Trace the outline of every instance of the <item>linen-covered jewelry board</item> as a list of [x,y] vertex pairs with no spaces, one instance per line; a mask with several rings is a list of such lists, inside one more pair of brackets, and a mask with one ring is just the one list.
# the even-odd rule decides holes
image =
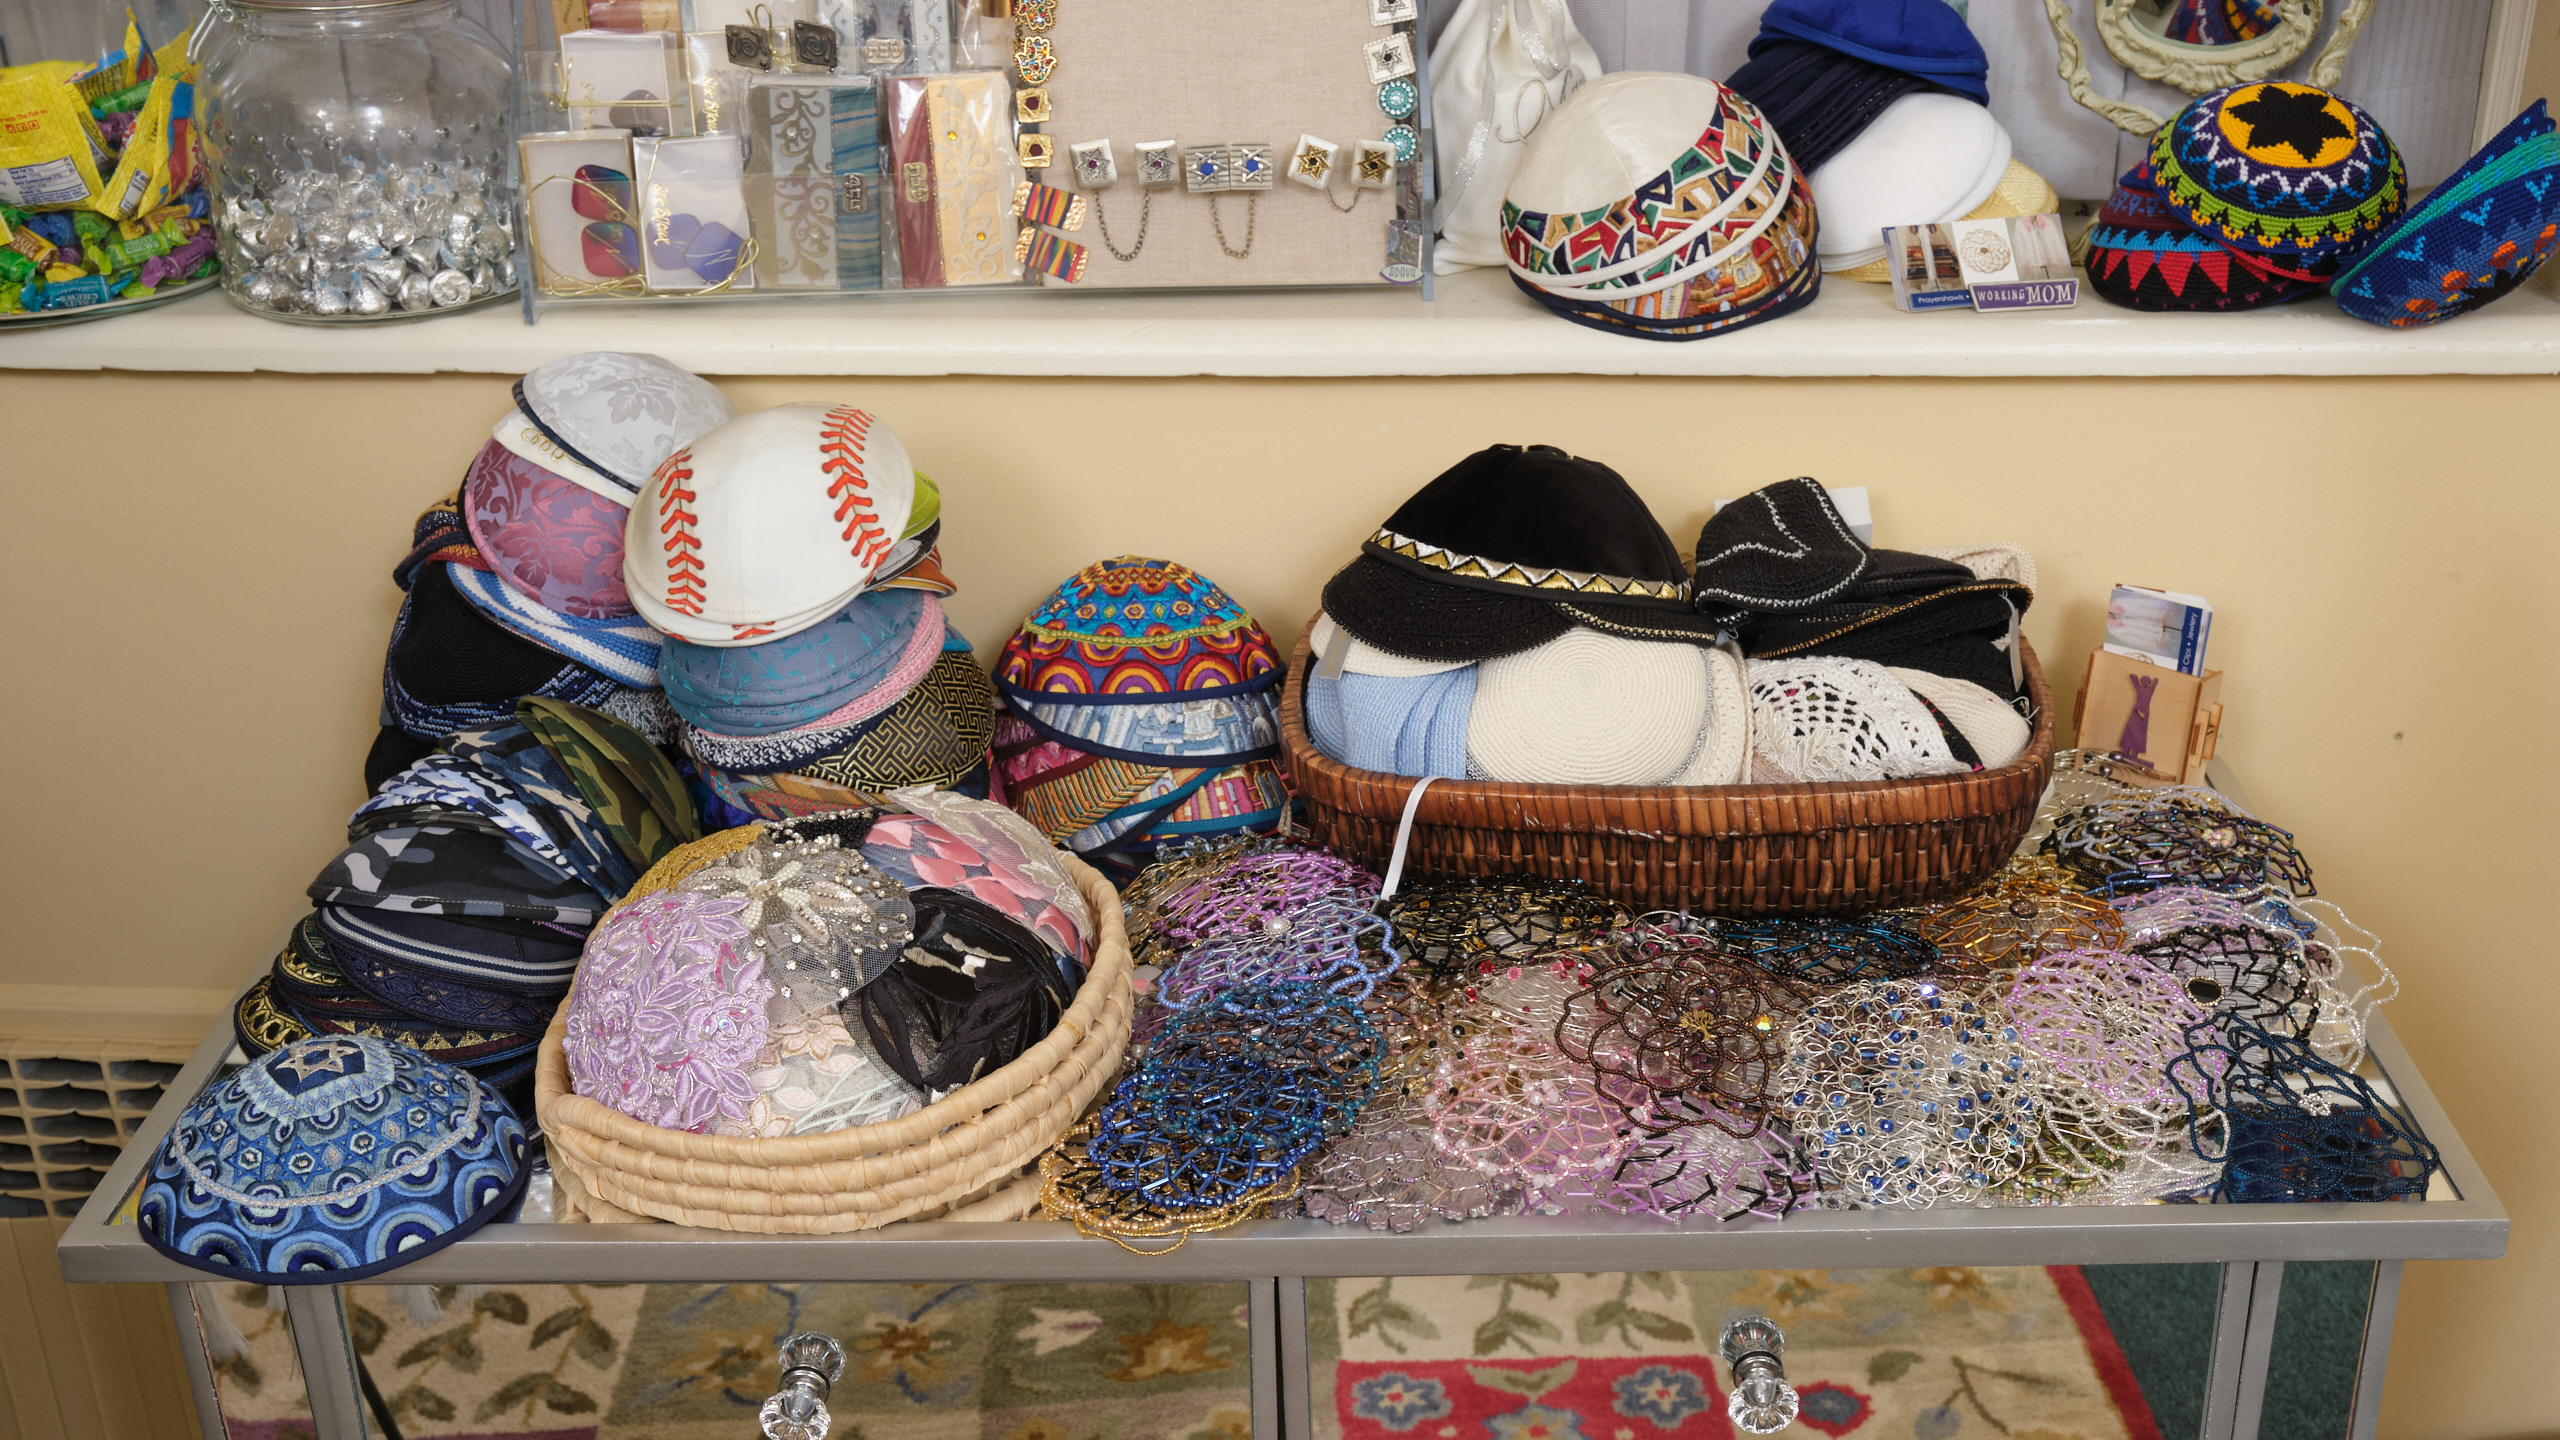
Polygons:
[[[1283,5],[1224,0],[1061,0],[1047,38],[1055,62],[1044,88],[1056,160],[1030,177],[1088,201],[1083,226],[1057,234],[1087,250],[1080,288],[1375,284],[1388,263],[1389,229],[1413,161],[1399,163],[1387,188],[1360,188],[1360,146],[1413,135],[1414,40],[1410,26],[1377,22],[1401,9],[1390,0],[1295,0]],[[1146,190],[1140,148],[1172,140],[1181,177],[1165,188]],[[1080,163],[1098,141],[1109,141],[1118,179],[1101,189],[1086,186]],[[1227,165],[1226,179],[1249,186],[1251,164],[1266,165],[1267,188],[1201,189],[1199,167]],[[1311,162],[1325,172],[1322,190],[1301,178],[1304,139],[1329,142],[1334,153]]]

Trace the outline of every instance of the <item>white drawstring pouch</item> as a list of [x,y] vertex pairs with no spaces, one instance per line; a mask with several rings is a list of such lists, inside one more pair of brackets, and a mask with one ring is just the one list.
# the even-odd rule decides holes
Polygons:
[[1441,239],[1435,251],[1435,270],[1444,274],[1468,267],[1504,264],[1500,207],[1529,137],[1574,90],[1603,73],[1596,53],[1576,27],[1563,0],[1464,0],[1429,52],[1440,195],[1434,220]]

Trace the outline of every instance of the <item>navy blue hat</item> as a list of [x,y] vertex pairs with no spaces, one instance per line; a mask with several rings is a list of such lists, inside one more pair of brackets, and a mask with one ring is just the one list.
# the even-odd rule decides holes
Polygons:
[[393,1269],[449,1245],[505,1210],[525,1184],[526,1133],[520,1120],[486,1083],[410,1050],[361,1036],[323,1036],[288,1044],[205,1090],[189,1105],[154,1157],[138,1202],[137,1226],[148,1244],[181,1264],[247,1281],[274,1284],[341,1284]]
[[[1762,16],[1762,28],[1747,52],[1755,58],[1785,39],[1808,41],[1873,65],[1918,76],[1943,88],[1987,105],[1987,55],[1962,16],[1947,0],[1774,0]],[[1780,131],[1793,151],[1796,142],[1781,123]]]
[[1949,88],[1929,78],[1865,61],[1813,42],[1765,35],[1751,49],[1751,57],[1727,79],[1727,86],[1758,106],[1801,170],[1809,175],[1853,141],[1893,102],[1916,92]]

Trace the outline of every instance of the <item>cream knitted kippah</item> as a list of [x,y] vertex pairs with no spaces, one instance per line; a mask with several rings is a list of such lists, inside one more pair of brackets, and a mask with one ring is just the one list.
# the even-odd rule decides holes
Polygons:
[[1670,784],[1688,786],[1716,786],[1742,783],[1748,758],[1748,724],[1750,701],[1742,661],[1724,649],[1703,650],[1709,670],[1710,703],[1708,720],[1686,765],[1669,780]]
[[1750,663],[1753,748],[1779,770],[1801,782],[1865,781],[1963,773],[1935,720],[1907,688],[1882,666],[1873,661],[1815,657]]
[[[2051,214],[2060,212],[2060,195],[2047,179],[2013,157],[1992,195],[1961,218],[1967,220],[2010,218],[2038,213]],[[1889,285],[1891,257],[1883,257],[1858,266],[1826,271],[1825,277]]]
[[1526,651],[1482,662],[1468,726],[1470,768],[1497,782],[1649,785],[1665,783],[1689,763],[1712,713],[1707,652],[1695,645],[1627,639],[1576,626],[1556,639]]
[[2038,570],[2032,554],[2022,546],[2003,542],[1988,542],[1979,544],[1924,548],[1913,553],[1963,564],[1981,580],[2011,580],[2023,585],[2032,593],[2038,589]]
[[[1360,640],[1355,636],[1350,638],[1342,670],[1355,674],[1394,677],[1418,677],[1454,671],[1474,662],[1439,662],[1410,659],[1392,654]],[[1332,642],[1338,627],[1329,615],[1320,611],[1310,631],[1309,652],[1320,665]]]
[[1970,743],[1985,769],[1997,768],[2015,760],[2024,751],[2032,733],[2028,723],[2016,710],[1977,683],[1924,671],[1895,667],[1889,673],[1938,710]]

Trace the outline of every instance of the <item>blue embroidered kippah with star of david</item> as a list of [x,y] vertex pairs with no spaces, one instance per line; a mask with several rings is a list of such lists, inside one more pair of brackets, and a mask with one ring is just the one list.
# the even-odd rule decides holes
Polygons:
[[405,1048],[362,1036],[322,1036],[281,1047],[210,1086],[189,1105],[153,1159],[139,1198],[135,1222],[152,1247],[186,1265],[254,1283],[338,1284],[373,1276],[442,1249],[507,1209],[526,1178],[525,1126],[496,1093],[465,1072]]

